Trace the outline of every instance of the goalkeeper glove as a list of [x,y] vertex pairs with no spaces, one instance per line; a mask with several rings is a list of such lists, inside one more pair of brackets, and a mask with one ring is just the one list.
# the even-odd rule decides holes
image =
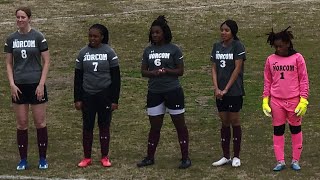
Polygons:
[[264,97],[263,100],[262,108],[265,115],[269,117],[271,117],[271,109],[269,105],[269,97]]
[[300,101],[296,108],[295,109],[295,113],[297,113],[297,116],[301,116],[305,115],[306,111],[307,111],[307,107],[308,103],[307,99],[306,99],[302,97],[300,97]]

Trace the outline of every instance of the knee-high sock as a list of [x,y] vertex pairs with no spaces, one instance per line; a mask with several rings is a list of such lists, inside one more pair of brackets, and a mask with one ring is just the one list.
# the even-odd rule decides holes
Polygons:
[[230,158],[230,145],[231,131],[229,125],[228,127],[224,126],[222,126],[221,129],[221,145],[223,152],[224,157],[228,159]]
[[108,156],[109,148],[110,136],[110,132],[109,127],[99,127],[99,135],[100,139],[101,153],[102,157]]
[[24,130],[21,130],[17,129],[17,140],[18,148],[21,160],[22,159],[27,159],[28,143],[28,129]]
[[277,161],[283,161],[284,159],[284,149],[285,139],[284,135],[279,136],[273,135],[273,144],[275,156]]
[[147,154],[148,158],[153,159],[154,159],[155,152],[160,138],[160,130],[156,130],[150,129],[148,140],[148,145]]
[[48,145],[48,136],[47,127],[45,127],[37,129],[37,137],[39,153],[39,157],[42,158],[46,158],[46,154]]
[[189,139],[187,126],[185,126],[177,128],[177,132],[180,146],[181,153],[182,155],[182,159],[188,159],[189,157],[188,144],[189,146]]
[[84,128],[83,133],[83,141],[84,157],[87,158],[91,158],[92,145],[93,141],[93,129],[92,131],[86,130]]
[[234,157],[240,158],[239,156],[241,148],[241,141],[242,133],[241,126],[233,126],[233,145],[234,153]]
[[301,154],[302,150],[302,146],[303,138],[302,132],[297,133],[299,134],[291,134],[292,142],[292,156],[293,160],[295,160],[299,161],[300,159]]

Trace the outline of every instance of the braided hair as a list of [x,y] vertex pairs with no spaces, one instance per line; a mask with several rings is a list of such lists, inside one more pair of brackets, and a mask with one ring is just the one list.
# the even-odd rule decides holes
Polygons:
[[153,26],[159,26],[162,30],[164,34],[164,37],[165,43],[170,43],[172,39],[172,35],[171,30],[167,23],[168,23],[168,22],[165,17],[164,15],[160,15],[156,20],[155,19],[151,25],[149,32],[149,43],[150,41],[153,45],[155,43],[152,40],[152,35],[151,30]]
[[105,25],[99,24],[96,24],[92,25],[89,29],[89,30],[94,29],[98,29],[100,31],[101,35],[105,36],[103,37],[105,38],[103,38],[101,43],[106,44],[108,44],[109,38],[109,33],[107,27],[103,26]]
[[268,42],[271,47],[275,46],[274,45],[274,43],[276,40],[280,40],[284,42],[289,43],[289,50],[293,50],[293,46],[292,39],[294,39],[294,37],[292,33],[292,31],[288,31],[289,27],[290,28],[292,27],[290,26],[288,27],[284,30],[280,31],[281,32],[275,33],[272,28],[272,31],[267,34],[268,35],[267,44]]

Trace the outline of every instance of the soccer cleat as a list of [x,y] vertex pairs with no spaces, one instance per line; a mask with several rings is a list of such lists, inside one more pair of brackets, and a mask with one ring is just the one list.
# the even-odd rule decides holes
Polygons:
[[38,168],[42,170],[47,169],[48,169],[48,164],[46,159],[44,158],[40,158]]
[[109,156],[106,156],[102,158],[101,161],[102,166],[107,167],[111,167],[111,163],[109,158],[107,157]]
[[231,159],[228,159],[224,157],[223,156],[220,160],[212,163],[212,166],[220,166],[231,163]]
[[139,167],[142,167],[152,165],[154,164],[154,159],[151,159],[147,157],[145,157],[141,162],[137,163],[138,168]]
[[293,160],[291,164],[291,169],[297,171],[301,170],[301,168],[298,161],[297,160]]
[[240,159],[236,157],[234,157],[232,161],[232,167],[239,167],[241,164]]
[[79,162],[81,163],[78,163],[78,167],[80,167],[84,168],[90,165],[91,165],[92,161],[91,162],[91,158],[84,158],[84,159]]
[[191,165],[192,164],[190,159],[188,158],[186,159],[181,159],[181,162],[179,166],[179,169],[186,169],[190,167]]
[[28,163],[26,159],[21,159],[19,163],[20,164],[18,164],[16,169],[19,170],[23,170],[27,169],[28,165]]
[[285,162],[283,161],[278,161],[277,164],[273,169],[273,171],[280,171],[284,169],[285,169]]

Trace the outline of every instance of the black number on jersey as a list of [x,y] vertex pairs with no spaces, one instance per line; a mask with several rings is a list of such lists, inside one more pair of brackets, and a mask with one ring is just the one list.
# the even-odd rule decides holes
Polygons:
[[280,79],[284,79],[284,72],[282,72],[281,71],[280,76],[281,74]]

